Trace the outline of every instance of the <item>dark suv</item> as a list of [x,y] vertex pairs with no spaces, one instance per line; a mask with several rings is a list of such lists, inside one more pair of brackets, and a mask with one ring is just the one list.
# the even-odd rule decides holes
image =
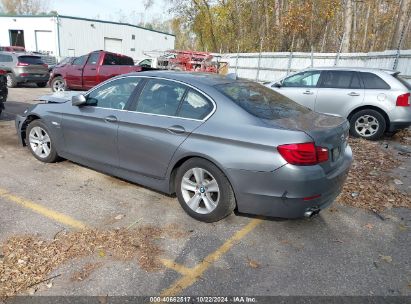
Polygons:
[[8,90],[6,84],[6,71],[2,70],[0,70],[0,115],[4,108],[4,102],[6,102],[8,93]]
[[7,86],[10,88],[14,88],[20,83],[36,83],[38,87],[45,87],[49,79],[49,72],[47,64],[45,64],[41,57],[29,54],[22,53],[0,52],[0,69],[7,71]]

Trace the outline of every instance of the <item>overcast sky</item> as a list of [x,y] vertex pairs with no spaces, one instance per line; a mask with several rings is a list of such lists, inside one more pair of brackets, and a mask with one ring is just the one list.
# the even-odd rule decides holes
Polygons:
[[50,8],[57,11],[59,14],[64,15],[89,18],[94,18],[98,17],[103,20],[110,20],[136,23],[145,21],[148,22],[154,19],[165,20],[169,19],[168,6],[169,1],[165,0],[154,0],[154,4],[149,10],[145,11],[143,0],[110,0],[50,0]]

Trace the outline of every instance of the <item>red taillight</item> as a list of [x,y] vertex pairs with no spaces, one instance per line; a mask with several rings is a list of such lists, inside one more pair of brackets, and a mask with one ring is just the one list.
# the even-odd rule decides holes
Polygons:
[[410,93],[405,93],[407,94],[403,94],[397,97],[396,104],[396,106],[401,106],[405,107],[410,106]]
[[312,143],[302,143],[300,144],[292,144],[282,145],[277,147],[278,151],[287,162],[294,165],[315,165],[319,163],[327,161],[329,158],[328,148],[317,147]]
[[0,70],[0,75],[5,75],[6,73],[6,71],[2,70]]
[[29,66],[29,64],[27,63],[22,62],[18,62],[17,65],[18,66]]

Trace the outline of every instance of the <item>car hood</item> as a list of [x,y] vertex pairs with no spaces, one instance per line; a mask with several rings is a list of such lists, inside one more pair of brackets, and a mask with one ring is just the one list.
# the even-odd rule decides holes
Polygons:
[[68,101],[71,101],[72,97],[80,94],[84,94],[87,92],[75,91],[67,91],[63,92],[56,92],[52,94],[45,95],[38,98],[35,100],[44,101],[48,103],[64,103]]

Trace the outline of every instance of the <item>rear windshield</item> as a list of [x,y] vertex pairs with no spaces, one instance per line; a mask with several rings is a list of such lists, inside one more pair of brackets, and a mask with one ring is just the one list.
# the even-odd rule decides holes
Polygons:
[[406,86],[408,90],[411,90],[411,79],[407,81],[406,79],[401,76],[399,76],[398,74],[394,76],[397,80],[401,82],[404,86]]
[[107,53],[105,56],[104,60],[103,65],[122,65],[133,66],[134,64],[134,62],[132,58],[125,56],[120,56],[113,54]]
[[284,96],[260,84],[252,82],[234,82],[215,86],[217,89],[249,113],[256,117],[267,120],[275,120],[285,118],[295,117],[312,111],[307,108],[298,104]]
[[42,61],[41,57],[35,56],[19,56],[18,59],[19,62],[22,63],[32,64],[36,65],[40,65],[44,64],[43,59]]

